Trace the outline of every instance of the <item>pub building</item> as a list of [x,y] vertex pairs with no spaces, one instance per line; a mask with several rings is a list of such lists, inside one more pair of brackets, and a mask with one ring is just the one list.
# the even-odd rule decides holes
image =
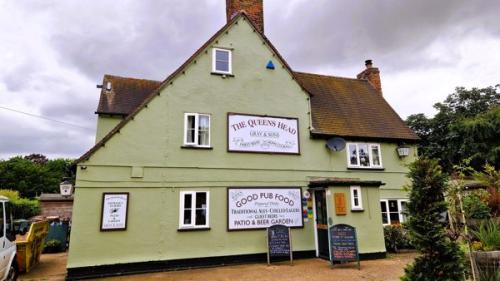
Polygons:
[[415,160],[417,137],[384,99],[379,71],[369,59],[360,73],[352,78],[300,72],[293,70],[265,35],[263,0],[226,0],[227,23],[177,69],[162,81],[157,81],[104,75],[96,113],[98,117],[95,145],[78,159],[71,239],[67,266],[69,279],[256,261],[265,262],[267,251],[265,229],[275,223],[290,226],[294,259],[311,257],[330,258],[328,228],[338,223],[356,227],[360,259],[385,257],[383,226],[405,221],[403,213],[408,195],[402,188],[407,182],[405,165]]

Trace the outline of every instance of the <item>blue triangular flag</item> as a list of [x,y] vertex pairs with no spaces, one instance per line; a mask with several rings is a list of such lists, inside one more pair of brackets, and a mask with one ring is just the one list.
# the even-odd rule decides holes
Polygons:
[[275,69],[275,67],[272,61],[273,60],[269,60],[269,61],[266,67],[268,69]]

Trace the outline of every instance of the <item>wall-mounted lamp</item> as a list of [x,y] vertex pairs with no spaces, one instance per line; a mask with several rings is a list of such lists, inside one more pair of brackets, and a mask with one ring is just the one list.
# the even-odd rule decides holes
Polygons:
[[68,178],[64,178],[63,182],[60,183],[60,194],[63,196],[70,196],[73,192],[73,184],[69,180]]
[[406,146],[399,146],[397,149],[398,156],[402,158],[402,157],[406,157],[410,155],[409,154],[410,148]]

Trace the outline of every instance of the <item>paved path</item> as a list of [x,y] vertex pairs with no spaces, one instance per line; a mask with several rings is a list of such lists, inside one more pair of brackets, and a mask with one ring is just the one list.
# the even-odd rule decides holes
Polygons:
[[262,281],[273,280],[292,281],[313,280],[318,281],[322,280],[335,281],[400,281],[399,277],[403,274],[405,265],[412,261],[416,254],[412,253],[406,253],[391,256],[387,259],[374,260],[361,262],[361,270],[357,270],[355,263],[331,269],[327,261],[319,259],[313,259],[295,260],[293,267],[286,263],[274,264],[270,266],[263,264],[252,264],[201,269],[182,271],[145,274],[99,279],[102,281],[114,281],[125,280],[129,281],[150,280],[175,281],[205,281],[209,280],[226,281]]
[[[272,280],[295,281],[309,280],[348,281],[398,281],[406,264],[412,261],[416,255],[415,253],[406,253],[402,254],[392,255],[385,259],[362,261],[360,272],[356,267],[354,263],[336,267],[332,269],[327,261],[319,259],[313,259],[295,260],[292,267],[286,262],[268,266],[264,263],[229,266],[200,269],[133,275],[99,279],[101,281],[116,281],[125,280],[130,281],[149,280],[182,281],[205,281],[209,280],[226,281],[263,281]],[[65,279],[67,253],[45,254],[41,256],[41,261],[31,272],[21,275],[19,280],[30,281],[59,281]]]
[[17,280],[30,281],[56,281],[65,280],[66,271],[67,253],[56,253],[54,254],[42,254],[40,259],[40,263],[35,266],[29,273],[21,274]]

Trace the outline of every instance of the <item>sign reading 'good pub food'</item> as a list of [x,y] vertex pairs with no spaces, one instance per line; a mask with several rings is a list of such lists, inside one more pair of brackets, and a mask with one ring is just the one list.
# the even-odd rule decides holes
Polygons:
[[303,227],[301,199],[301,188],[228,188],[228,230],[257,229],[266,228],[278,224],[290,227]]
[[273,153],[294,154],[300,154],[299,143],[298,118],[273,117],[230,113],[228,116],[228,151],[239,152]]

